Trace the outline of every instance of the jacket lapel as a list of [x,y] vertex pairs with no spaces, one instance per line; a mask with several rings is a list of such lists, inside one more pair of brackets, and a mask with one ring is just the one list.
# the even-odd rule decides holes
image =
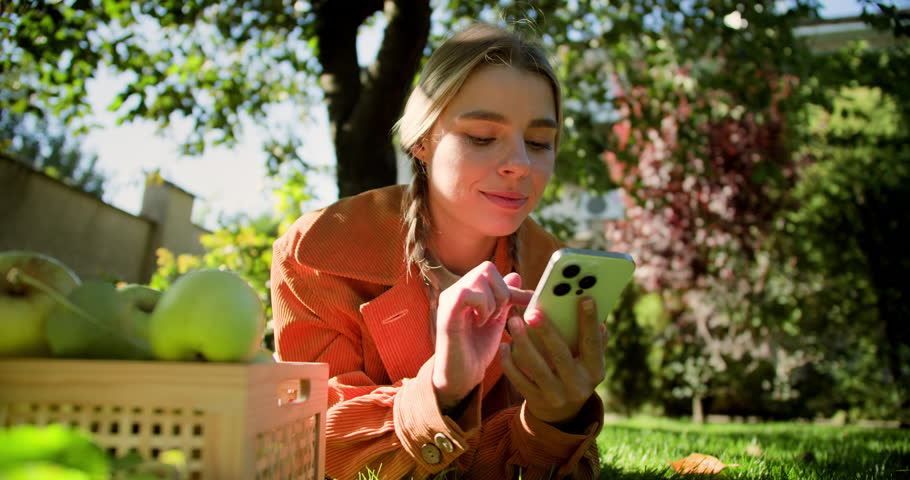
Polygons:
[[412,275],[409,281],[404,277],[387,291],[372,300],[361,305],[360,311],[371,334],[384,365],[393,384],[404,378],[411,378],[416,376],[420,368],[433,354],[434,349],[428,316],[429,306],[423,287],[418,278]]
[[[402,379],[415,377],[422,365],[434,355],[435,347],[429,317],[429,304],[422,284],[416,274],[407,279],[403,278],[388,290],[371,301],[361,305],[360,310],[368,329],[373,337],[375,344],[392,384]],[[489,392],[503,374],[497,355],[486,370],[483,382],[483,393]],[[511,337],[504,331],[501,338],[503,342],[511,343]]]

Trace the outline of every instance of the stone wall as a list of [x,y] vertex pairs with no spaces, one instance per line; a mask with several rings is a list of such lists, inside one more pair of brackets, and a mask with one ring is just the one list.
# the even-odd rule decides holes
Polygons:
[[190,222],[194,198],[191,194],[168,182],[148,182],[145,188],[142,210],[137,217],[13,160],[0,155],[0,251],[17,249],[37,251],[55,257],[70,267],[83,279],[112,279],[129,282],[147,283],[156,267],[156,249],[163,247],[175,253],[202,254],[204,250],[198,238],[207,231]]

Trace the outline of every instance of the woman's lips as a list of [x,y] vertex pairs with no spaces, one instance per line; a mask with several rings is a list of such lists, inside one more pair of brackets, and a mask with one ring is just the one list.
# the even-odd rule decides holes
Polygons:
[[510,210],[518,210],[526,203],[528,198],[521,194],[514,192],[482,192],[483,195],[494,204],[502,208]]

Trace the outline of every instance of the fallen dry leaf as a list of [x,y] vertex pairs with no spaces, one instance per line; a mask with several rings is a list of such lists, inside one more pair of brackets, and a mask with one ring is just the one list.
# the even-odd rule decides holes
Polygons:
[[676,472],[682,474],[716,474],[729,467],[738,467],[738,464],[732,464],[728,465],[721,462],[718,458],[708,455],[697,453],[693,453],[688,456],[669,463]]

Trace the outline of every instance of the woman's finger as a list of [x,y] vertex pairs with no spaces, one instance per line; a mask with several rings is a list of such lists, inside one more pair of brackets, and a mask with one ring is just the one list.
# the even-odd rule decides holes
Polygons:
[[533,290],[526,290],[518,288],[509,287],[509,291],[510,297],[509,301],[511,305],[523,307],[527,306],[529,304],[534,292]]
[[516,272],[511,272],[506,275],[503,278],[507,286],[515,288],[520,289],[522,285],[522,279],[520,275]]
[[515,272],[511,272],[504,277],[504,280],[508,288],[510,297],[509,300],[510,306],[518,306],[523,307],[528,305],[535,291],[522,289],[522,280],[520,275]]
[[451,292],[446,290],[447,298],[444,300],[440,299],[440,308],[449,308],[454,313],[456,317],[475,319],[486,318],[492,311],[494,307],[491,299],[492,295],[482,284],[471,288],[457,287],[454,285],[450,288]]
[[510,345],[503,342],[500,346],[500,362],[503,372],[515,388],[526,398],[537,398],[540,394],[539,388],[517,367],[514,360]]
[[603,350],[603,335],[594,299],[590,297],[584,297],[579,300],[578,306],[579,338],[579,358],[593,378],[597,378],[605,368]]
[[558,379],[549,366],[545,357],[538,350],[523,319],[517,316],[509,317],[508,324],[514,347],[511,357],[518,368],[534,383],[546,392],[552,392],[561,391]]
[[487,262],[480,278],[480,280],[485,282],[489,289],[492,295],[492,300],[494,307],[489,317],[484,318],[482,322],[478,323],[478,326],[482,326],[489,318],[498,318],[511,307],[509,303],[511,295],[508,284],[492,263]]
[[574,378],[574,369],[576,361],[569,346],[562,337],[555,325],[545,315],[542,311],[532,308],[525,313],[525,322],[538,338],[543,351],[553,368],[561,379],[566,380]]
[[477,310],[477,317],[474,319],[475,325],[480,326],[484,325],[496,312],[498,308],[493,287],[489,282],[484,279],[477,282],[474,287],[476,292],[480,294],[482,298],[479,302],[480,306]]

